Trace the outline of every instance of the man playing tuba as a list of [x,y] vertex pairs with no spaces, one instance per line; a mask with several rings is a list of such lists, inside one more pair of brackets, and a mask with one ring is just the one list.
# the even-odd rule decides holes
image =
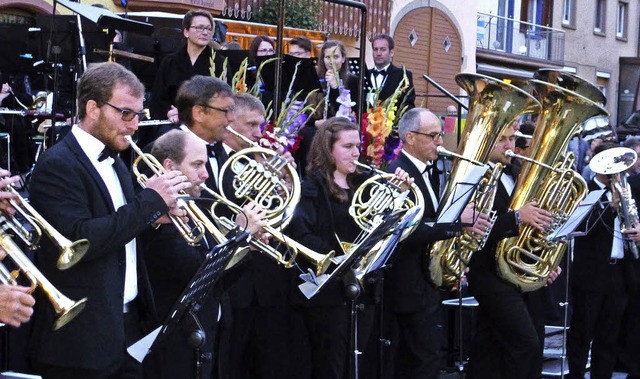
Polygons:
[[[541,343],[523,295],[518,288],[499,277],[496,272],[495,249],[498,240],[504,237],[517,235],[521,223],[531,225],[541,230],[551,224],[551,213],[539,208],[535,202],[530,202],[518,210],[512,211],[506,208],[516,181],[516,175],[510,172],[511,159],[505,155],[505,151],[515,149],[515,130],[510,125],[504,132],[490,155],[490,166],[494,167],[497,162],[506,166],[501,176],[494,204],[497,218],[485,247],[472,255],[467,276],[470,291],[479,303],[478,329],[473,344],[469,374],[470,379],[497,378],[511,379],[520,378],[539,379],[542,365],[542,352]],[[553,273],[552,280],[556,277],[558,273]]]

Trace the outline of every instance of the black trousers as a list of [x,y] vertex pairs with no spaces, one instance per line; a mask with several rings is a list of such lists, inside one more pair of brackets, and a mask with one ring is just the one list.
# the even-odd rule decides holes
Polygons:
[[232,379],[255,378],[268,379],[289,378],[288,353],[289,330],[287,326],[288,306],[284,305],[265,307],[256,305],[246,308],[232,310],[232,317],[227,329],[223,331],[220,361],[220,379]]
[[133,306],[131,312],[123,315],[124,319],[126,343],[123,347],[123,352],[124,356],[123,360],[116,365],[103,370],[98,370],[80,369],[72,367],[67,367],[36,363],[35,366],[37,373],[46,379],[141,379],[143,376],[142,365],[126,352],[126,348],[143,337],[142,333],[139,326],[139,317]]
[[489,378],[502,379],[533,379],[541,377],[540,364],[542,357],[539,337],[523,296],[516,287],[502,280],[489,271],[484,275],[494,275],[491,286],[491,291],[484,289],[473,291],[476,299],[479,303],[478,322],[470,358],[469,379],[484,379]]
[[435,379],[439,378],[441,366],[441,359],[440,350],[442,346],[441,308],[439,302],[434,303],[413,312],[386,312],[386,334],[391,341],[391,359],[385,363],[385,378]]
[[628,301],[628,295],[624,280],[624,267],[618,263],[617,265],[610,265],[611,275],[604,288],[598,291],[587,291],[576,288],[571,288],[572,302],[572,317],[567,342],[568,363],[570,372],[567,378],[573,379],[584,378],[590,345],[591,343],[591,367],[590,371],[592,379],[611,378],[615,366],[617,341],[623,314]]

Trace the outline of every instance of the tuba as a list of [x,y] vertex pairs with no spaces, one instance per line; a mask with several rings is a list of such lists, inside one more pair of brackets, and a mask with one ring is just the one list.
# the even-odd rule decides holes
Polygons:
[[[539,111],[540,105],[531,95],[516,87],[494,78],[478,74],[463,73],[456,75],[456,82],[470,95],[470,103],[466,126],[459,148],[459,154],[455,154],[439,148],[440,155],[454,156],[450,177],[441,202],[445,204],[454,195],[456,183],[462,182],[473,166],[486,164],[493,149],[507,127],[521,114]],[[459,236],[446,240],[434,242],[429,251],[431,279],[436,286],[443,289],[450,289],[458,286],[458,278],[468,264],[472,254],[484,246],[488,233],[483,237],[465,231]],[[475,204],[479,212],[491,215],[491,224],[495,222],[495,212],[492,211],[497,182],[503,166],[498,164],[494,169],[488,169],[471,199]]]
[[52,328],[53,330],[57,330],[68,323],[84,309],[87,299],[85,298],[76,302],[69,299],[57,290],[35,266],[16,244],[7,232],[11,229],[6,222],[0,226],[0,261],[4,260],[8,255],[20,271],[9,272],[4,265],[0,262],[0,283],[7,285],[17,285],[16,279],[21,273],[26,276],[31,283],[29,293],[33,292],[39,286],[47,295],[57,315],[57,318]]
[[[502,239],[496,249],[496,258],[499,275],[524,291],[532,291],[544,286],[548,277],[558,266],[566,248],[565,242],[548,241],[547,237],[569,218],[588,191],[586,182],[571,168],[574,160],[573,153],[565,154],[570,139],[581,130],[581,124],[589,118],[600,115],[608,115],[607,111],[596,102],[597,89],[578,77],[569,74],[553,75],[546,73],[543,78],[571,78],[572,80],[557,80],[551,83],[535,79],[531,81],[542,102],[542,110],[539,115],[532,141],[531,159],[524,162],[510,202],[510,209],[518,209],[530,201],[538,201],[539,207],[553,214],[552,226],[542,232],[528,225],[520,225],[519,236]],[[582,91],[578,93],[562,86]]]

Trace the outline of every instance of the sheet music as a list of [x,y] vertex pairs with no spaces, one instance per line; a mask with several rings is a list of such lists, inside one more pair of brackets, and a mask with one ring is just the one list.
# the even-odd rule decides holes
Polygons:
[[591,209],[599,200],[606,190],[602,189],[600,190],[595,190],[590,192],[580,204],[576,210],[567,221],[547,237],[548,241],[560,240],[566,238],[566,236],[575,231],[580,224],[589,213]]
[[488,165],[482,166],[472,166],[462,182],[455,183],[453,196],[449,196],[448,201],[446,204],[441,205],[441,210],[438,215],[436,224],[445,223],[455,223],[459,218],[462,212],[469,201],[482,177],[488,169]]

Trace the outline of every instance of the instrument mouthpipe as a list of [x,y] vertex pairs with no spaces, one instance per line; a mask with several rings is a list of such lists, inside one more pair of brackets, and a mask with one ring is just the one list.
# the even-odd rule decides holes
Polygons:
[[383,175],[392,175],[392,174],[378,169],[373,166],[362,163],[356,160],[354,161],[353,161],[356,166],[369,170],[376,173],[376,174]]
[[259,145],[250,139],[240,133],[236,131],[229,125],[226,128],[226,130],[235,136],[239,138],[249,145],[249,146],[256,147],[260,147]]
[[478,166],[483,166],[485,165],[481,162],[468,158],[456,153],[452,152],[441,146],[437,146],[436,150],[438,154],[445,157],[449,157],[458,158],[471,163]]
[[522,155],[517,154],[511,150],[507,150],[504,155],[510,158],[518,158],[527,161],[531,163],[536,164],[558,173],[562,172],[562,170],[560,170],[554,167]]

